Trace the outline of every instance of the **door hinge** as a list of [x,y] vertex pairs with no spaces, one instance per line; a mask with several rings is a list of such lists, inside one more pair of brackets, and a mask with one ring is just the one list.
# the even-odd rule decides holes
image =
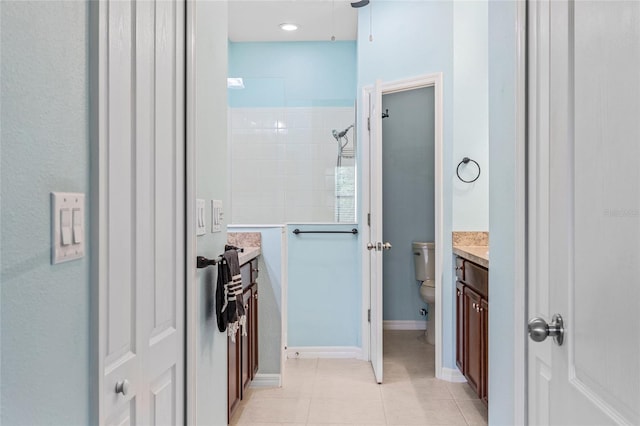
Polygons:
[[368,309],[368,315],[367,313],[368,321],[369,322],[371,322],[371,309]]
[[367,215],[367,222],[368,226],[371,226],[371,215],[369,212]]
[[371,128],[370,117],[368,117],[367,120],[367,130],[369,130],[370,132]]

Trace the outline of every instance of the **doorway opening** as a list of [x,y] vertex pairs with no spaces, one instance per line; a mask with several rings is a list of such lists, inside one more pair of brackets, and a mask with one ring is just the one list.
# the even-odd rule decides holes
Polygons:
[[[419,282],[415,281],[412,241],[435,243],[433,263],[435,303],[430,320],[434,322],[435,346],[432,357],[433,373],[436,378],[445,378],[442,369],[442,316],[439,308],[442,304],[442,246],[443,242],[442,161],[442,131],[443,125],[442,74],[438,73],[390,83],[376,82],[375,86],[363,90],[364,134],[369,136],[370,144],[363,144],[363,170],[362,223],[368,224],[368,241],[362,241],[368,250],[363,250],[363,351],[366,359],[371,360],[377,383],[383,383],[383,331],[386,325],[388,329],[413,329],[418,338],[426,324],[420,314],[422,309],[429,310],[420,297]],[[412,102],[407,102],[407,110],[414,110],[417,118],[406,121],[398,107],[400,133],[407,131],[407,147],[395,146],[388,141],[389,149],[383,148],[384,126],[382,120],[383,112],[390,117],[395,114],[389,104],[393,104],[396,97],[404,104],[403,98],[414,98]],[[407,160],[403,156],[411,156],[411,149],[418,149],[422,152],[415,166],[390,179],[385,178],[384,167],[393,168],[393,162]],[[409,136],[420,128],[432,140],[431,147]],[[405,191],[412,202],[420,199],[413,207],[396,196]],[[392,318],[394,310],[402,310],[416,316]],[[396,298],[394,283],[401,286],[412,285],[403,288],[405,294]],[[418,169],[421,162],[431,164],[427,173]],[[415,194],[427,185],[431,187],[430,194]],[[410,177],[415,180],[415,190],[412,194]],[[413,221],[421,230],[413,229]],[[400,211],[403,217],[393,217]],[[389,222],[384,218],[390,214]],[[427,199],[432,200],[429,208]],[[396,244],[388,238],[396,239]],[[400,272],[403,277],[395,277]]]

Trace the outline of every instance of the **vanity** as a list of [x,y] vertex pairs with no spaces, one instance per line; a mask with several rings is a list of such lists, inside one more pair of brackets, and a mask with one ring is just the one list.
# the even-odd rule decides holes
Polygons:
[[453,253],[455,257],[456,297],[456,363],[459,369],[466,378],[469,385],[484,403],[488,404],[488,319],[489,312],[488,289],[489,282],[488,277],[489,259],[488,245],[469,245],[457,244],[454,237]]
[[236,334],[234,341],[228,336],[228,420],[232,417],[238,407],[240,402],[246,395],[246,390],[257,373],[259,365],[258,342],[258,331],[259,326],[258,317],[258,286],[257,281],[259,276],[258,257],[261,253],[259,246],[247,246],[247,241],[240,241],[232,236],[230,232],[229,244],[243,247],[243,251],[239,253],[240,270],[243,292],[243,302],[247,318],[246,327],[247,335],[242,337],[240,329]]

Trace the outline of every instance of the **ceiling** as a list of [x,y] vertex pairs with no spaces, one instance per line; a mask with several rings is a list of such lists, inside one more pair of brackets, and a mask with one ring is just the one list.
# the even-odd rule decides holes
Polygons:
[[[350,1],[340,0],[290,0],[286,1],[266,0],[229,0],[229,39],[234,42],[267,41],[330,41],[333,34],[337,41],[348,40],[355,40],[357,33],[357,9],[350,7]],[[299,27],[297,31],[287,32],[280,29],[280,23],[296,23]]]

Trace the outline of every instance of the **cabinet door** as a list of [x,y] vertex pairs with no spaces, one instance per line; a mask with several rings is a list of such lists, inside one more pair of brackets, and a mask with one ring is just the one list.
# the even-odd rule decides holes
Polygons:
[[479,396],[481,394],[482,372],[482,351],[483,347],[482,343],[483,329],[482,331],[481,299],[480,295],[465,285],[463,296],[464,294],[465,334],[465,362],[466,372],[465,376],[469,384]]
[[488,301],[482,298],[481,303],[481,308],[482,332],[482,364],[483,368],[482,375],[481,398],[486,405],[488,404],[488,376],[489,378],[488,369],[488,328],[489,318]]
[[252,347],[251,356],[251,378],[253,379],[257,373],[259,365],[258,346],[258,337],[259,333],[258,322],[258,286],[254,283],[252,288],[251,309],[251,336],[252,342],[251,349]]
[[251,330],[252,316],[250,310],[251,288],[247,288],[243,293],[243,303],[246,315],[247,315],[246,322],[247,330],[247,334],[241,337],[241,380],[243,393],[251,379],[250,357],[251,351],[251,341],[250,336]]
[[464,359],[465,349],[465,341],[464,316],[464,286],[459,280],[456,283],[456,364],[462,374],[466,374],[466,368]]
[[228,337],[228,418],[231,418],[241,399],[240,365],[240,335],[238,331],[236,335],[235,343]]

